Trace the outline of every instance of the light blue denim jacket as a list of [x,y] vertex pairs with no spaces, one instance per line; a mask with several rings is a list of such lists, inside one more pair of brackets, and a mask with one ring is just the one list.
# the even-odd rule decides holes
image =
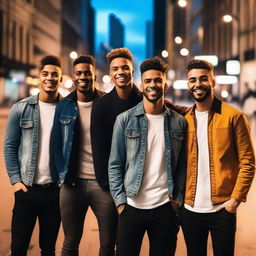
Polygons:
[[[37,163],[39,143],[39,135],[40,121],[38,99],[38,94],[24,99],[14,104],[9,114],[8,122],[4,144],[4,152],[5,162],[7,170],[10,180],[11,184],[21,182],[28,186],[32,186],[36,169]],[[57,179],[52,169],[53,179]]]
[[[113,133],[111,152],[109,162],[109,174],[110,190],[116,206],[127,202],[127,197],[134,197],[137,195],[141,185],[143,174],[147,149],[147,142],[148,128],[147,119],[144,112],[143,101],[133,108],[119,115],[116,120]],[[186,127],[186,122],[184,118],[177,113],[171,110],[166,107],[164,118],[164,124],[165,148],[169,198],[181,204],[183,200],[186,174],[186,163],[184,147],[184,143]]]

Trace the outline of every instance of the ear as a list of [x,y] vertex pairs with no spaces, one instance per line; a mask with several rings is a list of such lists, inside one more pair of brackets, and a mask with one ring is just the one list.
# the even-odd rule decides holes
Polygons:
[[94,81],[98,80],[97,79],[97,76],[95,75]]
[[216,84],[215,79],[213,79],[213,86],[212,87],[214,88]]
[[60,82],[64,81],[63,80],[63,77],[61,75]]
[[143,91],[143,86],[141,82],[139,89],[142,93]]
[[166,92],[168,88],[168,85],[165,81],[164,88],[164,92]]

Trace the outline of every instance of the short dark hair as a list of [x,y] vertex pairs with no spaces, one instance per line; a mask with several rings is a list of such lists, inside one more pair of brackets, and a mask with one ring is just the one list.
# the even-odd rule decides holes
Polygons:
[[76,59],[74,60],[73,65],[74,66],[81,63],[85,63],[93,65],[95,68],[96,64],[96,61],[93,56],[89,55],[84,55],[80,56]]
[[149,70],[156,70],[160,71],[164,73],[166,73],[168,68],[168,64],[164,63],[164,61],[158,57],[153,57],[155,58],[151,58],[147,59],[141,63],[140,68],[141,75],[145,72]]
[[108,60],[109,64],[110,64],[113,59],[118,58],[124,58],[129,59],[132,63],[132,55],[130,51],[126,48],[118,48],[111,50],[108,54],[107,52],[106,59]]
[[46,56],[42,58],[41,57],[39,68],[40,72],[44,67],[46,65],[53,65],[57,66],[61,68],[61,62],[59,57],[52,55],[48,55]]
[[209,62],[205,60],[198,59],[194,59],[190,61],[187,66],[187,72],[188,72],[193,69],[205,69],[209,71],[213,74],[214,70],[214,69],[213,65]]

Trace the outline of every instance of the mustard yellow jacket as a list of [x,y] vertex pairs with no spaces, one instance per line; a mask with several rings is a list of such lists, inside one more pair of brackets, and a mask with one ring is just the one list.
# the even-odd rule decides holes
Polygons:
[[[213,104],[210,113],[209,111],[208,130],[209,156],[210,160],[211,197],[213,204],[217,204],[233,198],[245,201],[248,192],[254,176],[255,168],[255,159],[252,142],[250,136],[250,130],[248,120],[244,114],[226,103],[214,98]],[[186,150],[187,148],[187,175],[186,182],[185,203],[193,207],[195,196],[197,181],[198,148],[196,134],[195,107],[194,105],[185,116],[188,124]]]

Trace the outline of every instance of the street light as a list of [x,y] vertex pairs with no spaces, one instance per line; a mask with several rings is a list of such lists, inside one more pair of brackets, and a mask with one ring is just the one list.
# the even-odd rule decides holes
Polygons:
[[76,51],[72,51],[71,53],[70,51],[70,58],[74,60],[76,59],[78,55]]
[[187,5],[187,1],[185,0],[179,0],[178,3],[178,5],[182,8],[186,7]]
[[189,50],[187,48],[183,48],[180,50],[180,54],[183,56],[188,56],[189,54]]
[[180,36],[176,36],[175,39],[174,39],[176,44],[181,44],[183,40],[182,39]]
[[161,54],[162,54],[162,57],[167,58],[169,54],[167,50],[163,50]]

